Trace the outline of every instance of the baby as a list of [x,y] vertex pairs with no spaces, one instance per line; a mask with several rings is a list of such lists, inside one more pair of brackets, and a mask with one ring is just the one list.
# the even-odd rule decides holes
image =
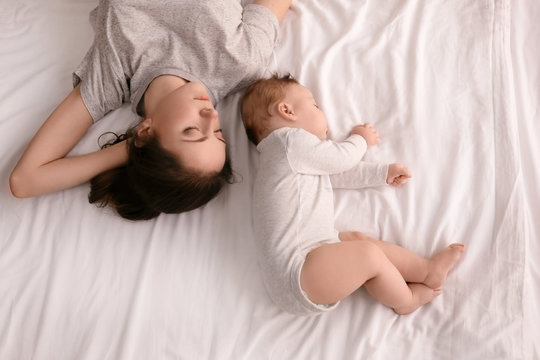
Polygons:
[[288,312],[300,315],[317,314],[335,308],[340,301],[362,286],[376,299],[399,314],[406,314],[431,301],[440,294],[447,275],[465,251],[464,244],[451,244],[428,260],[394,244],[374,239],[358,232],[337,232],[334,227],[333,188],[356,188],[389,184],[398,186],[406,183],[411,176],[407,167],[400,164],[386,165],[360,162],[367,148],[380,142],[377,131],[369,124],[355,126],[346,140],[339,142],[327,140],[327,120],[308,89],[289,76],[281,77],[275,76],[269,79],[258,80],[247,89],[242,101],[242,116],[248,136],[260,153],[260,162],[253,190],[253,221],[259,258],[266,287],[270,296],[279,307]]

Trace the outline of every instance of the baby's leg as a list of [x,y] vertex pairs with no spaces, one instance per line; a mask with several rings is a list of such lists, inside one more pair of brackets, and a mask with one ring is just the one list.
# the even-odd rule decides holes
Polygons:
[[381,249],[369,241],[359,240],[324,245],[311,251],[306,258],[301,274],[301,284],[302,288],[313,302],[323,304],[331,304],[346,297],[363,285],[370,294],[383,304],[394,309],[398,314],[406,314],[429,302],[440,293],[440,290],[434,290],[422,284],[407,284],[398,270],[385,255]]
[[339,234],[340,241],[364,240],[374,244],[382,250],[386,256],[399,271],[407,282],[423,283],[429,271],[429,260],[422,257],[406,249],[394,244],[372,238],[360,232],[344,232]]
[[340,240],[344,241],[359,240],[369,241],[378,246],[399,271],[407,282],[423,283],[433,289],[437,289],[441,287],[446,279],[448,273],[456,264],[465,250],[464,244],[453,244],[447,247],[429,259],[424,258],[406,249],[391,243],[371,238],[360,232],[345,232],[339,234]]
[[440,288],[444,283],[449,272],[455,265],[461,257],[465,250],[465,244],[456,243],[450,245],[430,258],[428,274],[423,282],[426,285],[433,289]]

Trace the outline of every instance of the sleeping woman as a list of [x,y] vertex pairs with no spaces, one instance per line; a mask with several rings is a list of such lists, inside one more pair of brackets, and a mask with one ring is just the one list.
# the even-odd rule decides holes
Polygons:
[[[112,207],[123,217],[132,220],[151,219],[162,213],[179,213],[197,208],[210,201],[233,176],[215,105],[228,94],[248,84],[265,70],[277,38],[279,22],[290,6],[291,0],[255,0],[253,4],[242,6],[240,1],[184,1],[102,0],[89,16],[95,35],[93,44],[73,75],[74,88],[52,113],[34,136],[10,176],[10,188],[15,197],[31,197],[75,186],[91,180],[89,202]],[[65,157],[93,123],[129,100],[133,111],[141,117],[140,123],[100,150],[85,155]]]

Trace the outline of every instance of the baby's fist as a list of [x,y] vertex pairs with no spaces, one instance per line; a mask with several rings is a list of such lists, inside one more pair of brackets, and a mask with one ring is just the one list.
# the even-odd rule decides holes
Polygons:
[[406,166],[397,163],[389,164],[388,170],[388,174],[386,180],[387,184],[397,186],[407,183],[408,179],[412,177],[410,170]]
[[377,131],[371,124],[368,123],[363,125],[358,125],[353,128],[350,133],[352,134],[356,134],[361,136],[365,139],[368,146],[376,145],[380,143],[379,135]]

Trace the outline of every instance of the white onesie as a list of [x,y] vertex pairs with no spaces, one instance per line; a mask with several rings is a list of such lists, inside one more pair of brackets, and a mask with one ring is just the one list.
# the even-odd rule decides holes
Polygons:
[[257,147],[260,154],[259,166],[254,186],[253,203],[253,221],[258,254],[264,280],[269,295],[279,307],[288,312],[301,315],[316,314],[333,308],[338,304],[326,305],[318,305],[310,301],[300,287],[300,273],[307,254],[313,249],[324,244],[339,242],[338,233],[334,227],[333,188],[359,188],[367,186],[385,185],[389,165],[360,162],[367,148],[365,139],[358,135],[352,135],[342,142],[323,141],[303,129],[282,128],[274,131],[260,142]]

